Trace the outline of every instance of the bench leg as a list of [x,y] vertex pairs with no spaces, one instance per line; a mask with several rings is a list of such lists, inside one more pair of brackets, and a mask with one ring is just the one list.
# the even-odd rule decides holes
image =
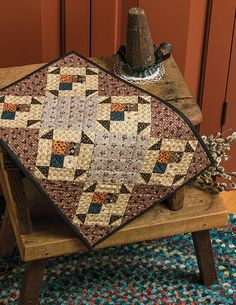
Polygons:
[[22,286],[20,294],[19,305],[37,305],[42,283],[44,271],[46,266],[46,259],[42,259],[44,260],[38,260],[30,262],[27,263],[26,268],[24,275]]
[[176,211],[182,209],[184,205],[185,191],[185,187],[182,187],[173,194],[167,198],[167,202],[170,209]]
[[203,231],[193,232],[192,235],[193,240],[197,259],[201,280],[205,286],[216,284],[218,283],[217,273],[216,272],[213,254],[210,235],[209,230],[205,230]]
[[16,244],[15,236],[14,233],[9,215],[7,208],[6,207],[5,212],[3,218],[3,219],[0,230],[0,257],[5,258],[11,255],[13,251]]

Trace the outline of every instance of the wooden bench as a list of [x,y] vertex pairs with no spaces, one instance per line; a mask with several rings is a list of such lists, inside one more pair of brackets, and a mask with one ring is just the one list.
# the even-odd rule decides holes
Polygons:
[[[47,259],[51,257],[73,253],[88,251],[72,231],[59,216],[57,216],[44,199],[30,183],[28,179],[22,177],[18,168],[0,152],[0,181],[7,204],[0,234],[0,256],[5,257],[11,255],[13,249],[17,243],[22,261],[27,262],[19,300],[19,305],[33,305],[37,304]],[[97,246],[95,250],[107,247],[130,243],[183,233],[191,232],[192,234],[202,282],[206,285],[217,283],[217,277],[214,265],[209,229],[227,225],[228,213],[219,195],[194,188],[190,186],[175,195],[169,203],[173,210],[181,208],[184,202],[184,207],[178,211],[171,211],[165,203],[159,204],[121,229]],[[190,93],[172,57],[171,59],[165,63],[166,71],[166,76],[160,83],[147,85],[146,89],[164,98],[169,94],[169,100],[183,110],[194,124],[199,124],[201,120],[201,112]],[[2,87],[29,73],[41,65],[32,65],[16,68],[0,69],[0,86]],[[99,64],[111,69],[111,58],[95,59]]]

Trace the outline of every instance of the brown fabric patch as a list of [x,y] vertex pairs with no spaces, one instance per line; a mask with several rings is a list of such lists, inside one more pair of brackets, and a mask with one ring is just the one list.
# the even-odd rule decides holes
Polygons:
[[34,169],[37,156],[38,148],[38,140],[39,130],[37,129],[12,128],[10,129],[4,128],[0,128],[0,137],[7,145],[10,149],[17,157],[20,161],[24,159],[24,165],[27,169],[27,170],[31,171]]
[[200,170],[201,171],[204,170],[206,166],[206,164],[210,165],[209,160],[204,150],[200,144],[198,144],[196,149],[191,163],[188,170],[186,177],[185,176],[185,181],[187,181],[198,174]]
[[[154,204],[158,202],[160,199],[168,194],[168,192],[172,191],[172,188],[170,188],[162,186],[156,187],[157,188],[151,190],[151,189],[143,187],[140,189],[140,186],[137,185],[134,189],[131,197],[123,220],[127,222],[130,218],[129,214],[130,216],[131,214],[133,218],[134,217],[141,213],[140,212],[140,211],[144,212],[146,210]],[[149,191],[153,191],[153,193],[149,193]]]
[[45,91],[47,72],[47,68],[45,68],[41,70],[28,77],[26,78],[28,79],[21,80],[14,85],[5,89],[1,90],[1,95],[5,95],[9,94],[17,96],[23,96],[28,95],[35,96],[40,95],[44,95]]
[[110,96],[114,95],[115,96],[121,96],[136,95],[140,95],[140,91],[132,87],[117,79],[109,74],[105,73],[104,71],[100,71],[99,74],[98,83],[99,95],[103,95]]
[[88,240],[90,244],[95,244],[97,241],[97,237],[100,239],[104,238],[111,230],[113,228],[110,226],[105,226],[107,227],[96,225],[87,226],[89,225],[82,225],[84,226],[79,226],[79,229],[83,236]]
[[156,99],[152,98],[151,107],[152,107],[151,134],[152,137],[160,137],[169,138],[194,139],[195,137],[192,131],[180,116],[173,110]]
[[50,199],[54,201],[53,202],[57,204],[58,208],[65,213],[68,218],[69,219],[73,219],[74,215],[75,215],[78,202],[83,190],[83,183],[79,182],[75,182],[55,181],[50,181],[43,179],[44,180],[40,180],[40,184],[45,192],[49,195]]

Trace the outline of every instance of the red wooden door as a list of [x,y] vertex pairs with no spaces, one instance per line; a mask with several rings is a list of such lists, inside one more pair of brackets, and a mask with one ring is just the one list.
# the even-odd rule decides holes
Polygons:
[[[231,54],[229,64],[228,77],[225,98],[225,100],[227,104],[227,110],[225,116],[225,121],[222,127],[222,131],[226,132],[229,131],[231,132],[234,131],[236,132],[236,22],[235,24],[236,18],[236,13],[234,16],[234,23],[232,39],[231,50]],[[225,167],[227,171],[236,171],[236,142],[234,142],[231,149],[229,153],[231,159],[227,162],[225,162]]]
[[127,16],[129,8],[138,6],[138,0],[91,0],[91,56],[102,56],[111,55],[117,52],[120,45],[124,43],[126,38],[126,34]]
[[[85,56],[90,56],[90,0],[79,0],[81,1],[73,0],[67,0],[64,5],[65,23],[65,51],[74,50]],[[56,0],[41,0],[41,14],[42,36],[42,48],[43,52],[42,61],[46,62],[51,60],[56,57],[60,56],[60,52],[61,26],[62,26],[60,17],[61,13],[60,10],[61,6],[59,5],[64,1]]]
[[[236,130],[236,58],[235,23],[236,0],[228,0],[226,6],[224,0],[214,0],[212,4],[211,20],[207,50],[206,71],[204,79],[204,85],[202,105],[203,119],[200,130],[201,134],[214,134],[218,131],[225,131],[231,128],[231,132]],[[236,170],[236,145],[234,142],[230,160],[225,163],[227,170]],[[226,100],[227,104],[224,103]]]
[[204,79],[204,85],[202,106],[203,116],[203,121],[201,125],[201,132],[205,134],[215,133],[221,129],[221,123],[223,103],[224,101],[226,89],[230,54],[233,29],[234,25],[234,19],[236,4],[236,0],[228,0],[226,6],[224,0],[214,0],[212,5],[211,20],[209,35],[209,39],[207,47],[207,52],[206,71]]
[[[0,52],[0,67],[5,67],[28,64],[46,62],[60,56],[60,0],[22,0],[20,1],[12,0],[1,1],[0,12],[0,41],[1,45]],[[86,56],[90,56],[90,0],[65,0],[66,38],[66,49],[69,50],[73,49]]]
[[23,0],[19,1],[11,0],[1,1],[0,6],[0,67],[4,67],[18,65],[22,65],[28,63],[33,63],[40,62],[42,57],[41,36],[42,36],[41,27],[41,4],[39,0]]
[[85,56],[90,56],[90,27],[91,23],[90,16],[90,0],[70,0],[66,1],[66,5],[65,9],[66,15],[66,44],[67,50],[74,50]]

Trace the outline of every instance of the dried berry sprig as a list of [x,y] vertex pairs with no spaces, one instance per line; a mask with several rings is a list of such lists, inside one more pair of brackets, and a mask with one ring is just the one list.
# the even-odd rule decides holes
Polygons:
[[[214,165],[211,166],[199,176],[196,180],[196,184],[202,188],[216,188],[220,191],[224,191],[229,190],[229,188],[236,190],[236,182],[231,178],[236,177],[236,172],[226,173],[224,167],[220,165],[222,161],[225,161],[229,159],[228,151],[229,151],[231,146],[231,142],[236,141],[236,132],[234,132],[230,135],[226,137],[224,135],[227,131],[223,133],[219,132],[214,136],[213,135],[207,136],[202,136],[202,138],[213,158],[215,162]],[[217,177],[225,180],[229,183],[217,181]]]

